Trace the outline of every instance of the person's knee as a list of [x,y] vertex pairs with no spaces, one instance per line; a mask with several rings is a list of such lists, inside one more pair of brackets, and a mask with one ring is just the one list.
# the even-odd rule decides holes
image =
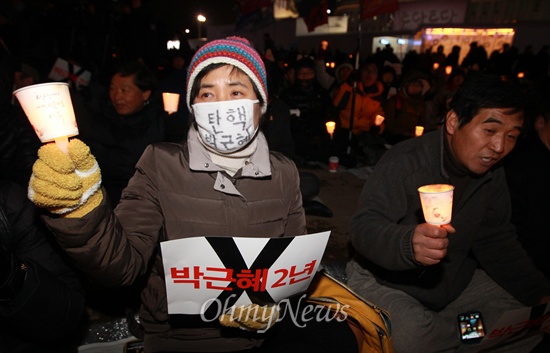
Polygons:
[[441,326],[446,326],[447,324],[437,320],[434,312],[428,310],[422,306],[412,304],[406,301],[396,301],[393,305],[389,306],[388,311],[390,312],[392,323],[392,340],[395,353],[423,353],[428,352],[434,349],[435,345],[441,345],[445,339],[449,341],[442,345],[452,347],[455,343],[449,339],[449,330]]
[[302,194],[303,199],[308,200],[318,195],[319,194],[320,184],[318,177],[315,174],[306,172],[299,172],[300,182],[300,190]]

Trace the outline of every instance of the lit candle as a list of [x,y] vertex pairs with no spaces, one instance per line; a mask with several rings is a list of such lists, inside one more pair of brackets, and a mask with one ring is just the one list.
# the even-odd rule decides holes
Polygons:
[[438,70],[440,65],[439,63],[435,62],[433,65],[433,70]]
[[383,122],[385,118],[384,116],[380,115],[376,115],[375,120],[375,126],[380,126]]
[[422,126],[416,126],[415,129],[415,136],[417,137],[422,135],[424,130],[424,127]]
[[424,216],[426,223],[437,225],[442,225],[451,223],[454,186],[446,184],[431,184],[419,187],[418,190]]
[[451,74],[453,69],[452,66],[446,66],[445,68],[445,72],[448,76],[449,75]]
[[178,107],[180,95],[177,93],[173,93],[163,92],[162,95],[163,96],[164,110],[170,114],[174,113],[178,111]]
[[68,84],[59,82],[50,82],[23,87],[13,92],[20,104],[41,142],[45,143],[54,141],[61,150],[67,154],[68,138],[79,134],[75,117]]
[[333,138],[333,134],[335,130],[335,122],[333,121],[328,121],[330,122],[326,122],[326,127],[327,131],[330,135],[331,139]]

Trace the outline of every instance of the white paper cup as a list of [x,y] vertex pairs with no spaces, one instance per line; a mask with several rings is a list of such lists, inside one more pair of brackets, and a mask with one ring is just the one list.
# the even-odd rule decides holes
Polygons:
[[20,104],[41,142],[46,143],[60,138],[64,138],[78,135],[79,131],[77,126],[69,89],[68,83],[54,82],[26,86],[13,92]]
[[169,113],[174,113],[178,111],[178,107],[180,95],[181,94],[175,93],[162,92],[162,97],[163,95],[164,110]]
[[430,185],[421,186],[418,190],[420,197],[423,212],[426,223],[436,225],[442,225],[451,223],[454,186],[446,184],[432,184]]
[[385,117],[381,115],[376,115],[375,120],[375,126],[380,126],[383,122],[385,119]]
[[417,137],[422,135],[424,130],[424,127],[422,126],[416,126],[415,129],[415,136]]

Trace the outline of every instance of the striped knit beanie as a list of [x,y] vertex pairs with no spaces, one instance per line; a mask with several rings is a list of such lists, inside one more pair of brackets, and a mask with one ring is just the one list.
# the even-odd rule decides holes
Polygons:
[[196,52],[191,61],[189,66],[187,78],[187,93],[186,100],[188,108],[191,112],[191,93],[192,87],[197,76],[204,68],[211,64],[218,63],[224,63],[236,66],[249,76],[249,77],[256,87],[263,99],[262,114],[266,112],[268,95],[267,88],[267,79],[265,67],[262,59],[258,53],[251,45],[248,39],[232,36],[225,39],[217,40],[208,43],[203,46]]

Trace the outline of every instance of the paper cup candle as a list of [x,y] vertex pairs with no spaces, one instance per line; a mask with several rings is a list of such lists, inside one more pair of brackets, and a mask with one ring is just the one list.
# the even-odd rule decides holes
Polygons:
[[451,223],[454,186],[446,184],[432,184],[423,186],[418,189],[423,212],[426,223],[436,225],[442,225]]
[[326,127],[327,131],[330,135],[331,139],[333,138],[333,134],[335,130],[335,122],[333,121],[328,121],[330,122],[326,122]]
[[45,143],[54,141],[60,149],[67,153],[68,138],[79,134],[68,85],[67,83],[54,82],[27,86],[14,91],[14,93],[41,142]]
[[380,126],[383,122],[385,118],[384,116],[380,115],[376,115],[375,120],[375,126]]
[[424,127],[422,126],[416,126],[415,129],[415,136],[417,137],[422,135],[424,130]]
[[181,96],[177,93],[173,93],[163,92],[162,95],[163,96],[164,110],[170,114],[174,113],[178,111],[179,97]]

